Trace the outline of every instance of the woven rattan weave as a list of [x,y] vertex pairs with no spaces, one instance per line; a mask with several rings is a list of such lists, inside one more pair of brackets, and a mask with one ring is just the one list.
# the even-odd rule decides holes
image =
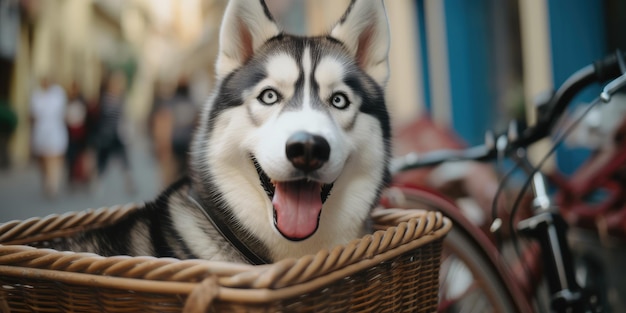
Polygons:
[[111,223],[140,206],[128,205],[11,222],[0,225],[0,312],[282,312],[436,312],[441,248],[441,242],[452,224],[439,213],[415,210],[376,209],[373,215],[377,231],[349,244],[298,259],[287,259],[272,264],[257,266],[199,260],[182,260],[166,258],[117,256],[106,257],[85,253],[63,252],[42,248],[35,248],[28,245],[40,246],[82,230],[94,228]]

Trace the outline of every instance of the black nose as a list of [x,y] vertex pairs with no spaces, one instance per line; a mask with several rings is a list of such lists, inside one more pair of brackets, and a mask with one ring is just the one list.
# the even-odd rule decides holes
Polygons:
[[286,156],[293,165],[295,167],[305,172],[310,172],[319,169],[329,159],[330,147],[327,141],[323,137],[305,132],[301,131],[293,134],[287,141],[286,146]]

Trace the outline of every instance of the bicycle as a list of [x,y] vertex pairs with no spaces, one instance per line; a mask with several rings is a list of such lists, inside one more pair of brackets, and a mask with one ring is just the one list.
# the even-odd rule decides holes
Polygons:
[[[603,312],[605,308],[602,291],[578,282],[570,245],[566,237],[568,224],[599,229],[606,234],[626,234],[626,151],[626,115],[620,118],[621,124],[610,153],[602,153],[602,148],[570,179],[544,174],[541,169],[544,162],[571,131],[590,110],[598,105],[607,106],[614,94],[626,85],[626,54],[618,53],[589,65],[572,74],[546,101],[537,106],[539,119],[535,125],[524,130],[518,130],[514,121],[503,134],[487,133],[485,144],[467,149],[437,151],[421,154],[412,154],[393,159],[391,169],[395,175],[414,169],[432,167],[446,162],[463,161],[501,161],[505,158],[515,161],[515,165],[526,172],[528,178],[512,205],[509,219],[498,218],[498,200],[513,169],[504,176],[493,201],[491,230],[485,232],[467,219],[455,203],[435,191],[412,184],[394,185],[386,191],[381,202],[386,207],[424,207],[439,209],[453,221],[454,227],[445,240],[442,264],[439,311],[504,312],[534,312],[540,310],[542,294],[552,312]],[[539,140],[550,136],[572,100],[581,90],[594,83],[606,83],[600,95],[574,123],[558,134],[552,147],[538,164],[532,165],[528,158],[527,148]],[[525,191],[532,186],[532,209],[529,216],[519,221],[515,219],[518,215]],[[599,184],[611,191],[599,204],[586,204],[587,198]],[[555,198],[548,193],[548,182],[553,182],[557,190]],[[506,228],[511,239],[505,242],[503,238]],[[545,280],[544,289],[537,291],[541,280]],[[526,243],[521,245],[519,236],[525,237]],[[618,170],[625,175],[612,176]],[[509,262],[511,255],[516,263]],[[593,272],[587,276],[601,275]]]

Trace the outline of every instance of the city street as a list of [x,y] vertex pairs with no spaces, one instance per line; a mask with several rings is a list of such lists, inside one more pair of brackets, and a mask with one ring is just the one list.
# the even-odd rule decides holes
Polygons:
[[31,217],[42,217],[50,214],[68,212],[135,202],[139,203],[151,200],[155,197],[161,188],[160,181],[156,160],[150,152],[150,146],[147,140],[140,138],[135,138],[129,148],[129,154],[132,170],[132,175],[135,181],[136,189],[134,193],[127,192],[121,163],[117,159],[113,159],[99,183],[91,188],[78,188],[74,190],[68,190],[67,185],[56,199],[46,199],[41,190],[40,176],[34,161],[28,167],[0,172],[0,223],[16,219],[25,219]]

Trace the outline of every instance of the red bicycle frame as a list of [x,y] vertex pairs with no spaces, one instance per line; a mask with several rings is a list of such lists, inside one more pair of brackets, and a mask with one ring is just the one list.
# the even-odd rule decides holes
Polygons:
[[[595,152],[574,174],[567,178],[559,174],[551,174],[551,179],[558,188],[556,195],[556,199],[562,214],[570,225],[596,230],[601,237],[612,236],[626,241],[626,117],[614,134],[610,143]],[[592,198],[599,191],[603,192],[595,202]]]

